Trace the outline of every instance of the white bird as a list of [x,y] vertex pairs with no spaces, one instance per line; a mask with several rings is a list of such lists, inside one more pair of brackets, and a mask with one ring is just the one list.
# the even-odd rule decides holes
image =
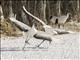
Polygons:
[[57,21],[55,20],[59,18],[56,16],[51,16],[50,18],[50,22],[53,22],[51,23],[55,24],[59,22],[55,22]]
[[64,28],[64,25],[69,17],[70,13],[67,13],[67,15],[59,16],[58,19],[58,26],[60,29],[60,25],[63,25]]
[[51,17],[50,20],[53,24],[58,25],[59,29],[61,24],[62,25],[64,26],[64,25],[69,17],[70,13],[67,13],[67,15],[59,16],[58,17],[56,16]]

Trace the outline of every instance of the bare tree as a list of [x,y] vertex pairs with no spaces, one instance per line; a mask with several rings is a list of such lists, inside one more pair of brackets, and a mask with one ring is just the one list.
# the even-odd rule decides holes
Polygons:
[[57,6],[56,6],[58,10],[57,15],[60,16],[61,14],[61,1],[59,1],[61,0],[57,1]]
[[79,3],[80,4],[80,2],[79,2],[80,0],[78,0],[77,1],[77,11],[79,12],[80,7]]

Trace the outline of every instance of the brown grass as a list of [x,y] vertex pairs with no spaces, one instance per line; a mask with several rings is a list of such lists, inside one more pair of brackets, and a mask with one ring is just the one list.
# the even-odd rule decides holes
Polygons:
[[[67,22],[66,24],[65,22],[63,29],[72,31],[76,32],[80,32],[80,23],[75,22],[71,23],[73,22]],[[54,28],[58,28],[59,27],[54,24],[49,24]]]
[[3,34],[9,36],[21,36],[22,34],[22,32],[17,28],[15,24],[13,24],[9,19],[5,19],[2,21],[0,21],[0,34]]
[[76,32],[80,32],[80,23],[72,22],[74,23],[69,22],[65,24],[64,27],[66,27],[67,30],[75,31]]

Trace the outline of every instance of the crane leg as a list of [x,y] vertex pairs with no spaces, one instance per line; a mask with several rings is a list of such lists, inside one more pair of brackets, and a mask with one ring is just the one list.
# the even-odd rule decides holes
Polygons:
[[30,41],[28,40],[26,41],[25,42],[25,43],[22,49],[23,51],[25,47],[26,45],[26,43],[31,44],[27,41]]
[[44,40],[36,47],[38,47],[46,40]]
[[27,38],[25,41],[25,43],[30,44],[28,41],[31,39]]
[[59,28],[59,26],[58,25],[60,24],[58,24],[53,25],[57,28]]
[[60,24],[58,24],[58,28],[60,28]]
[[25,41],[25,43],[30,44],[28,41]]
[[[46,40],[44,40],[36,47],[38,47]],[[51,42],[52,41],[49,41],[49,45]]]
[[22,49],[23,51],[26,45],[26,43],[25,43]]
[[63,25],[63,30],[64,28],[64,23]]

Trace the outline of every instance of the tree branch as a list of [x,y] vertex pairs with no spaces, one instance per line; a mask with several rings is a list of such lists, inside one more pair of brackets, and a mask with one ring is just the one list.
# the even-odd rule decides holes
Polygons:
[[13,17],[9,17],[9,19],[13,22],[20,28],[24,31],[25,30],[30,30],[32,28],[27,25],[15,19],[17,18]]
[[38,21],[44,25],[46,25],[42,20],[33,15],[25,9],[24,5],[23,8],[23,9],[27,14],[31,16]]

